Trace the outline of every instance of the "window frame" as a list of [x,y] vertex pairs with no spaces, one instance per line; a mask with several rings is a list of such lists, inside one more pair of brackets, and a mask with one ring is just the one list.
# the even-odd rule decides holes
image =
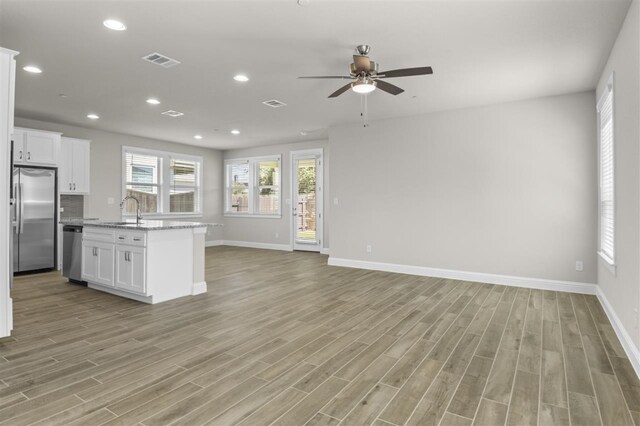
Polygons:
[[[149,219],[192,218],[199,218],[203,217],[203,201],[202,196],[203,192],[202,188],[203,176],[203,157],[160,150],[127,146],[122,145],[122,150],[121,173],[121,200],[127,195],[126,166],[126,157],[127,153],[133,153],[143,155],[158,157],[158,184],[150,184],[146,186],[157,186],[158,190],[158,212],[154,213],[142,213],[143,217]],[[192,161],[196,163],[195,189],[197,210],[193,212],[170,212],[171,174],[170,165],[172,159],[177,160]],[[130,218],[135,218],[135,213],[128,213],[122,209],[121,215],[123,219]],[[182,188],[187,186],[176,186]]]
[[[278,218],[282,218],[282,177],[283,169],[282,167],[281,154],[263,156],[251,157],[229,158],[224,160],[224,211],[223,215],[226,217],[243,217],[271,219]],[[269,161],[276,161],[278,164],[278,180],[277,184],[268,186],[277,188],[278,197],[277,206],[278,211],[274,214],[260,213],[257,207],[259,203],[258,199],[261,186],[259,180],[259,163]],[[230,165],[245,163],[248,165],[248,210],[246,213],[233,211],[229,210],[232,187],[231,184]]]
[[[614,74],[612,73],[607,82],[604,91],[601,95],[597,103],[597,120],[598,142],[598,254],[601,259],[609,270],[615,275],[616,269],[615,256],[616,252],[615,248],[616,244],[616,225],[615,216],[616,212],[615,169],[615,104],[614,81]],[[612,234],[612,253],[607,253],[602,249],[604,236],[602,232],[603,212],[602,205],[603,201],[602,192],[603,185],[602,172],[603,165],[602,152],[602,135],[601,112],[605,104],[610,99],[611,106],[611,196],[613,229]]]

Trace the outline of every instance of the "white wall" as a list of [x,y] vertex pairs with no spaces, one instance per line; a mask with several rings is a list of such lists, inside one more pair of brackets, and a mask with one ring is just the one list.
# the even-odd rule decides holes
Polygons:
[[[596,279],[596,146],[594,92],[582,93],[374,122],[367,128],[356,125],[331,128],[329,132],[331,191],[331,258],[358,260],[545,279],[593,283]],[[576,272],[574,263],[579,260],[584,261],[584,272]],[[366,254],[366,245],[372,245],[372,253]]]
[[[221,151],[115,133],[53,123],[44,122],[16,117],[16,126],[61,132],[66,136],[91,140],[91,182],[90,195],[84,197],[84,217],[95,217],[106,220],[118,220],[121,216],[119,205],[121,197],[122,171],[122,146],[129,146],[154,149],[200,156],[203,156],[203,216],[199,218],[185,219],[195,221],[211,223],[221,223],[222,201],[222,155]],[[222,232],[219,228],[209,227],[206,240],[220,240]],[[108,204],[109,196],[115,200],[115,204]]]
[[[324,170],[324,183],[325,205],[326,207],[329,190],[329,177],[327,172],[329,165],[329,154],[326,140],[302,142],[243,149],[224,151],[224,158],[228,159],[272,155],[281,155],[281,161],[282,171],[281,175],[282,195],[282,218],[252,218],[224,217],[224,240],[275,245],[290,245],[292,225],[292,216],[291,205],[286,203],[286,200],[291,200],[291,175],[290,152],[292,151],[316,148],[323,148]],[[329,217],[325,207],[324,234],[323,247],[329,248]]]
[[614,126],[615,184],[615,221],[616,225],[615,244],[616,270],[614,274],[607,268],[602,260],[598,260],[598,283],[636,347],[640,349],[640,339],[635,310],[639,309],[640,299],[640,130],[640,30],[639,24],[640,12],[639,1],[634,1],[629,10],[626,19],[598,84],[596,93],[598,97],[602,94],[610,75],[614,72]]

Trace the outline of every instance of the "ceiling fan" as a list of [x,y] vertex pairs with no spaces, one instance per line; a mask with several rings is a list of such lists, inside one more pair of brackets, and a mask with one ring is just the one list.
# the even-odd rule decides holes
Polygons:
[[378,88],[383,91],[393,95],[397,95],[405,91],[404,90],[381,79],[391,78],[433,74],[432,67],[422,67],[398,69],[381,72],[378,71],[378,64],[370,60],[368,56],[370,49],[370,45],[360,45],[356,47],[356,55],[353,55],[353,63],[350,64],[350,71],[349,76],[312,76],[298,77],[305,79],[348,79],[353,81],[332,93],[328,98],[335,98],[350,89],[359,94],[366,94],[371,92]]

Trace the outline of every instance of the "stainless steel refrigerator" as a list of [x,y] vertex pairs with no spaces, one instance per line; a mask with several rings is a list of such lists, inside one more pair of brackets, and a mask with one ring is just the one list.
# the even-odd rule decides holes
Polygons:
[[57,196],[56,192],[57,184],[56,168],[24,167],[16,166],[13,170],[13,196],[15,200],[12,211],[13,225],[13,242],[12,246],[13,254],[13,273],[47,269],[53,269],[55,266],[57,230],[56,221]]

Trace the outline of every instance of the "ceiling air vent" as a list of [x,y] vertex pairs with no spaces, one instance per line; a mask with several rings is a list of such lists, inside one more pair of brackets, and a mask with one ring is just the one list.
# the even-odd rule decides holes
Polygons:
[[144,60],[163,67],[165,68],[169,68],[176,65],[180,64],[180,62],[174,59],[168,57],[156,52],[155,52],[142,57],[143,61]]
[[184,115],[184,113],[178,111],[172,110],[168,110],[163,112],[160,114],[166,115],[172,117],[178,117]]
[[273,99],[275,100],[270,100],[262,102],[264,104],[268,106],[273,108],[277,108],[281,107],[286,106],[286,104],[280,101]]

